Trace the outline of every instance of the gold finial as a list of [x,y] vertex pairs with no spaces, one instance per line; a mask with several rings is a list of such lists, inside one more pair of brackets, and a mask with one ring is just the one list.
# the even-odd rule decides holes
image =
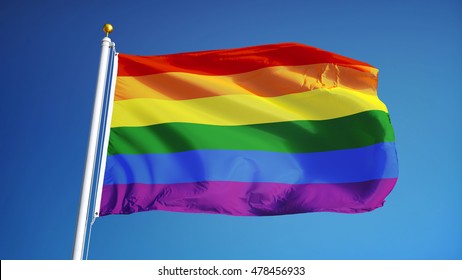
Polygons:
[[106,34],[106,37],[108,37],[108,36],[113,30],[114,29],[112,25],[110,24],[105,24],[103,28],[103,30]]

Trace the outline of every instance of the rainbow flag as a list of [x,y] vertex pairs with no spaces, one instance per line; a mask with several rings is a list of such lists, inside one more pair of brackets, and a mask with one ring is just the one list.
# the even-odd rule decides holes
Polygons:
[[114,106],[100,211],[100,216],[158,210],[250,216],[278,215],[321,211],[351,213],[370,211],[383,205],[385,197],[391,192],[397,180],[398,168],[394,134],[386,106],[377,97],[377,69],[368,64],[326,51],[296,43],[284,43],[251,47],[156,56],[140,56],[120,54],[116,85]]

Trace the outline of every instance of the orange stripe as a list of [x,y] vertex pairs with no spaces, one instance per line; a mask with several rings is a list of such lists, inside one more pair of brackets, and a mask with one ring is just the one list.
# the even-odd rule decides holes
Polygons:
[[209,51],[194,52],[155,56],[141,56],[122,54],[119,55],[119,63],[118,76],[139,76],[163,73],[168,72],[181,72],[205,75],[228,75],[252,71],[266,67],[279,66],[292,66],[325,63],[331,63],[361,70],[363,66],[371,67],[369,64],[333,53],[316,48],[296,43],[283,43],[279,44],[275,44],[241,48]]
[[294,93],[305,92],[322,88],[326,89],[339,87],[353,90],[370,95],[376,95],[377,81],[377,69],[369,67],[361,71],[346,67],[330,64],[313,64],[315,65],[269,67],[244,73],[222,76],[211,76],[186,73],[166,73],[134,77],[117,77],[117,84],[115,92],[115,100],[124,100],[136,98],[147,98],[180,100],[227,95],[251,95],[265,97],[274,97]]

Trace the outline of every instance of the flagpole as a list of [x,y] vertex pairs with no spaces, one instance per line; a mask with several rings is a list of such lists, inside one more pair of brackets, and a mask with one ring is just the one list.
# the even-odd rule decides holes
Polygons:
[[111,39],[107,35],[112,32],[113,28],[111,24],[106,24],[103,29],[106,35],[102,40],[102,45],[100,61],[97,84],[96,88],[92,119],[88,145],[85,169],[83,179],[80,203],[80,208],[79,208],[73,253],[73,260],[81,260],[83,256],[85,243],[86,230],[88,218],[89,205],[92,181],[94,173],[98,140],[98,134],[99,134],[104,94],[106,86],[109,61],[109,52],[112,45]]
[[[112,119],[113,106],[114,102],[114,94],[116,83],[117,74],[118,68],[118,54],[119,53],[115,52],[113,60],[113,65],[110,86],[109,98],[106,118],[104,135],[101,159],[101,163],[99,169],[99,174],[104,174],[106,166],[108,145],[109,144],[110,128],[110,123]],[[101,204],[102,192],[104,177],[102,176],[98,177],[97,190],[94,210],[93,217],[99,217],[100,213],[99,214]],[[113,43],[114,52],[115,50],[115,43]]]

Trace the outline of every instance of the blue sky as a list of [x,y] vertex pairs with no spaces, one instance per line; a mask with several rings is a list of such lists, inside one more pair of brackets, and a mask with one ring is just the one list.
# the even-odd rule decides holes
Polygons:
[[458,84],[462,78],[462,3],[456,0],[396,1],[265,1],[261,0],[203,1],[26,1],[0,1],[1,58],[0,69],[0,112],[2,127],[0,131],[0,259],[71,259],[100,52],[103,23],[110,22],[116,27],[112,37],[121,53],[149,55],[238,47],[281,42],[300,42],[367,62],[379,68],[379,96],[387,104],[395,131],[400,167],[399,181],[383,208],[364,214],[315,213],[272,217],[236,217],[220,215],[175,213],[156,211],[127,215],[116,215],[99,218],[94,224],[89,259],[462,259],[462,112],[462,95]]

